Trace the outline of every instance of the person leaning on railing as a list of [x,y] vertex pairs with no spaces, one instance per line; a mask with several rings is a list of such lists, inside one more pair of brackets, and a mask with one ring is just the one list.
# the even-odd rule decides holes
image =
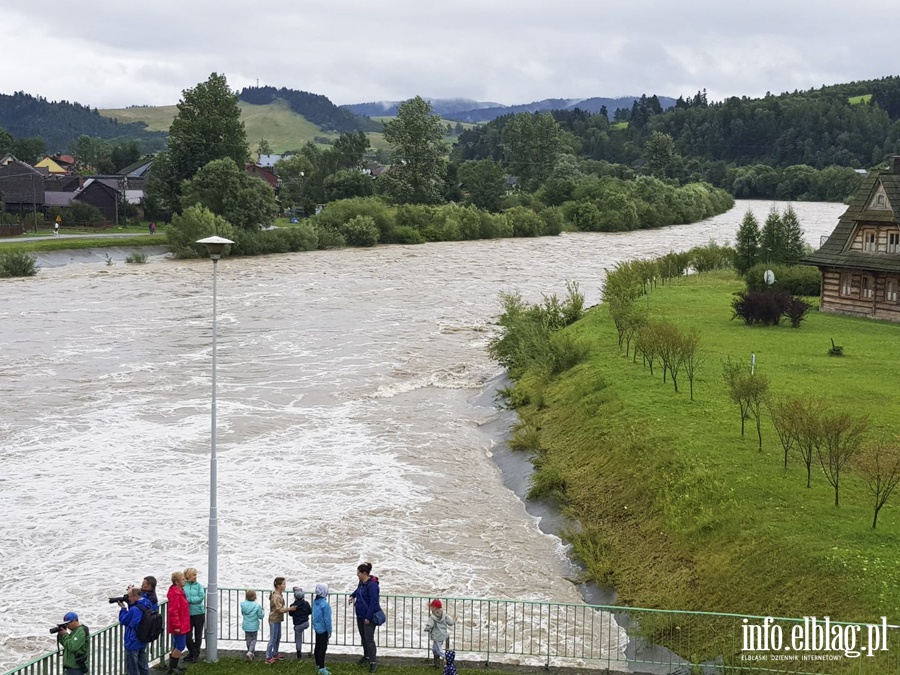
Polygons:
[[58,625],[57,640],[63,651],[63,675],[82,675],[89,671],[89,633],[86,626],[80,623],[78,616],[75,612],[67,612],[64,617],[62,624]]

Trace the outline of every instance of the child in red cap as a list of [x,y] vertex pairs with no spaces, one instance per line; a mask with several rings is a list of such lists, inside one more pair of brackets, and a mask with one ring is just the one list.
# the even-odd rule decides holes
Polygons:
[[432,644],[432,649],[435,668],[441,668],[441,660],[444,656],[443,645],[449,635],[449,627],[455,625],[454,619],[447,614],[443,609],[442,602],[438,599],[434,599],[429,603],[430,615],[426,624],[425,631],[429,634]]

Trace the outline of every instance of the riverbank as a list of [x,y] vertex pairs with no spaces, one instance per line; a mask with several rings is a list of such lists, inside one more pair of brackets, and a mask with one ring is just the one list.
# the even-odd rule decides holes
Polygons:
[[[767,414],[762,421],[763,450],[758,452],[753,426],[742,440],[737,406],[729,401],[722,378],[722,361],[729,357],[742,361],[755,352],[758,371],[770,378],[772,392],[824,398],[829,404],[855,415],[869,415],[873,428],[895,433],[900,406],[891,392],[900,367],[878,356],[882,348],[897,339],[899,326],[813,312],[801,327],[749,328],[730,320],[730,295],[742,286],[731,272],[691,276],[654,291],[648,299],[653,318],[699,330],[705,360],[696,382],[693,402],[684,389],[680,392],[618,349],[615,327],[600,306],[568,330],[590,347],[589,359],[543,385],[541,404],[520,407],[519,416],[540,439],[541,461],[538,472],[562,499],[563,513],[580,524],[567,538],[593,581],[616,588],[623,605],[788,616],[814,615],[849,621],[872,621],[895,614],[900,598],[900,577],[890,555],[900,544],[898,506],[888,503],[873,531],[871,503],[858,474],[841,474],[841,508],[834,508],[834,490],[814,463],[812,488],[805,488],[805,469],[791,453],[787,470],[782,467],[783,452]],[[841,361],[826,355],[830,337],[852,347]]]

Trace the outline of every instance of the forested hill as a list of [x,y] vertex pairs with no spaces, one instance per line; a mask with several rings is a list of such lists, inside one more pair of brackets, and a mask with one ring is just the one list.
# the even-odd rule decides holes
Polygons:
[[[525,104],[509,106],[491,102],[482,102],[466,99],[427,99],[435,113],[448,120],[473,123],[484,123],[506,115],[522,113],[548,112],[558,110],[572,110],[577,109],[591,113],[599,113],[604,106],[611,117],[618,109],[630,110],[639,98],[633,96],[629,97],[608,98],[596,97],[585,99],[546,99]],[[357,114],[372,116],[396,116],[400,101],[384,101],[346,105],[341,107]],[[661,96],[656,98],[663,109],[673,107],[676,101],[669,97]]]
[[268,105],[279,99],[285,101],[290,106],[291,110],[317,125],[324,131],[346,132],[365,131],[382,131],[382,125],[368,118],[357,115],[351,111],[338,107],[325,96],[285,88],[277,89],[273,87],[246,87],[239,94],[239,99],[248,103],[258,105]]
[[42,137],[49,152],[61,152],[69,150],[80,135],[106,139],[135,139],[140,141],[145,151],[164,147],[166,134],[159,132],[149,132],[144,123],[120,123],[113,119],[101,116],[96,110],[82,104],[65,101],[50,101],[21,92],[10,95],[0,94],[0,128],[6,129],[15,138]]

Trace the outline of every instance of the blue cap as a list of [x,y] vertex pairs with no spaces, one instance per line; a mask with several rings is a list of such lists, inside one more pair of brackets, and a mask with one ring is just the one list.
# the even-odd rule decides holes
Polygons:
[[78,615],[74,612],[69,612],[64,615],[63,622],[68,623],[78,620]]

